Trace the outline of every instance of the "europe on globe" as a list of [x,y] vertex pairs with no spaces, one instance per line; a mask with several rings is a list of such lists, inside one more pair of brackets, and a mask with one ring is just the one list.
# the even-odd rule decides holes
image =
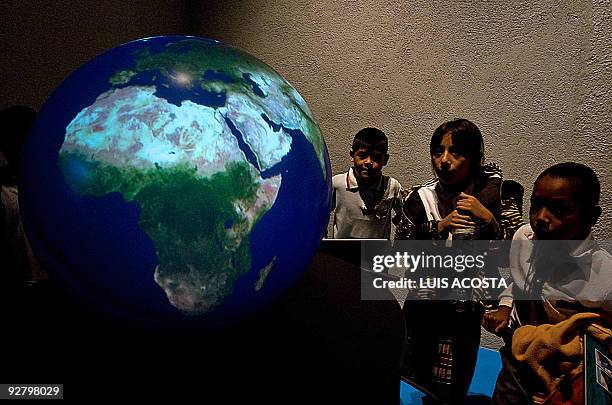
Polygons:
[[245,52],[217,41],[194,37],[170,36],[146,38],[125,44],[99,55],[69,75],[43,106],[26,144],[20,200],[27,232],[35,252],[47,270],[71,292],[106,311],[130,317],[168,320],[188,317],[235,320],[264,307],[290,287],[310,263],[325,230],[330,199],[330,166],[324,139],[308,107],[296,90],[269,66]]

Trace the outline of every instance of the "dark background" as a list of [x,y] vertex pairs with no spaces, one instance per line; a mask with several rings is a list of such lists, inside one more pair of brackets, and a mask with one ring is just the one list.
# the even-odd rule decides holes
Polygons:
[[233,403],[240,401],[274,403],[313,401],[317,403],[356,403],[397,404],[399,400],[399,374],[405,336],[405,329],[399,305],[389,292],[388,301],[362,301],[360,294],[361,271],[357,265],[359,242],[341,246],[324,242],[310,267],[294,287],[276,304],[255,316],[236,324],[213,330],[152,328],[144,325],[122,323],[108,318],[76,301],[51,282],[42,283],[34,287],[2,291],[2,363],[0,381],[11,384],[32,383],[64,383],[64,398],[77,401],[133,399],[144,400],[160,399],[180,403],[188,398],[196,398],[204,402]]

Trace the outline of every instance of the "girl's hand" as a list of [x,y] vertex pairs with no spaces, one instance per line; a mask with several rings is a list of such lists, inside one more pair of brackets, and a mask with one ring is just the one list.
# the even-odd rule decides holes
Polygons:
[[466,228],[475,227],[476,225],[472,220],[472,218],[468,215],[463,215],[459,214],[457,210],[453,210],[448,216],[438,222],[438,233],[442,234],[453,229],[462,228]]
[[480,203],[480,201],[474,197],[463,192],[459,195],[459,199],[457,203],[457,210],[461,210],[469,213],[475,218],[479,219],[486,224],[490,223],[494,217],[492,213]]

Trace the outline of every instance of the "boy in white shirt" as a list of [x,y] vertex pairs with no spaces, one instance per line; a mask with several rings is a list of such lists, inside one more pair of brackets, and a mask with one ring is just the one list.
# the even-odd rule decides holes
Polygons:
[[381,130],[374,128],[364,128],[355,135],[350,153],[353,165],[348,172],[336,175],[332,179],[333,195],[332,199],[333,221],[333,238],[349,238],[390,239],[392,222],[397,225],[401,214],[401,185],[396,179],[382,174],[382,169],[387,163],[389,158],[387,137]]
[[[498,378],[493,398],[493,404],[528,403],[532,384],[510,352],[512,333],[518,327],[526,325],[556,324],[579,312],[597,312],[610,319],[612,312],[612,256],[593,240],[591,229],[602,213],[599,205],[600,187],[599,181],[593,170],[584,165],[570,162],[558,164],[547,169],[537,177],[532,193],[530,212],[530,224],[519,228],[514,236],[510,254],[510,264],[513,282],[501,295],[499,309],[484,316],[483,325],[490,331],[503,336],[507,346],[501,349],[503,368]],[[567,244],[556,244],[534,241],[556,241],[567,240]]]

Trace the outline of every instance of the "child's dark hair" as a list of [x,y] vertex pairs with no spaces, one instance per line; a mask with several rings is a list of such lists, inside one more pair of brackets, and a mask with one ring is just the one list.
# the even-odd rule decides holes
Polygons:
[[387,155],[388,149],[388,139],[384,132],[376,128],[368,127],[360,130],[355,136],[353,140],[352,147],[353,153],[359,149],[364,148],[370,150],[375,150]]
[[450,133],[454,147],[459,153],[470,158],[471,163],[470,172],[473,176],[479,175],[482,171],[482,167],[484,160],[484,144],[482,135],[478,127],[473,123],[466,119],[457,118],[440,125],[433,133],[430,144],[430,154],[433,156],[437,147],[441,144],[444,135]]
[[590,210],[599,205],[601,188],[599,180],[595,172],[589,167],[583,164],[572,162],[566,162],[557,164],[546,169],[538,176],[537,181],[546,176],[553,178],[561,178],[567,180],[572,186],[574,195],[577,203],[581,206],[583,210]]
[[501,200],[512,200],[516,203],[520,213],[522,214],[523,206],[524,188],[521,184],[514,180],[503,180],[501,187]]

